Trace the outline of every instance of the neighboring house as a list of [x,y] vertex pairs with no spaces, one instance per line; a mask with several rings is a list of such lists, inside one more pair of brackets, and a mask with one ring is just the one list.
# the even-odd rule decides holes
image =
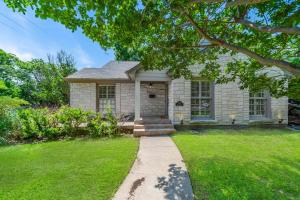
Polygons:
[[[70,106],[75,107],[79,107],[88,110],[104,112],[106,106],[109,105],[117,116],[124,114],[133,114],[138,121],[141,117],[165,117],[171,120],[172,124],[204,124],[221,125],[242,124],[247,125],[252,123],[287,124],[288,120],[288,97],[276,98],[271,97],[267,91],[252,94],[247,90],[240,90],[237,82],[233,82],[226,84],[218,84],[202,79],[186,80],[182,78],[176,79],[171,79],[166,70],[144,71],[138,62],[128,61],[112,61],[100,68],[85,68],[65,78],[70,84]],[[219,63],[223,66],[233,58],[229,56],[220,56]],[[203,67],[202,65],[196,65],[191,67],[196,76]]]

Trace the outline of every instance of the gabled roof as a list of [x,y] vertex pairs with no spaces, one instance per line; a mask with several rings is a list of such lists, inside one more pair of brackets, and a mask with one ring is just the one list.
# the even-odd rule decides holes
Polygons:
[[140,62],[136,61],[110,61],[110,62],[106,64],[101,68],[84,68],[73,74],[65,78],[67,81],[86,80],[128,80],[130,79],[127,73],[129,70],[137,66]]

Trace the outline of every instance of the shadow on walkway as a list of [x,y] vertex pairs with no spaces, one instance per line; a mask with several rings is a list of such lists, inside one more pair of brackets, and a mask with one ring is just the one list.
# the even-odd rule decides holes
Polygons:
[[168,177],[162,176],[164,177],[158,177],[158,183],[155,187],[163,190],[166,194],[165,198],[169,200],[194,200],[192,190],[187,172],[180,167],[176,166],[176,164],[170,164],[169,166],[168,173],[169,171]]

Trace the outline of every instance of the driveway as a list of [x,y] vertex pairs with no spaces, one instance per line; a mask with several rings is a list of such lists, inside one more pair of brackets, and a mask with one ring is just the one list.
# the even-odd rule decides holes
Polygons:
[[135,162],[130,172],[113,198],[115,200],[188,200],[194,200],[190,180],[186,168],[181,155],[175,144],[169,136],[157,136],[155,137],[141,137],[139,151]]

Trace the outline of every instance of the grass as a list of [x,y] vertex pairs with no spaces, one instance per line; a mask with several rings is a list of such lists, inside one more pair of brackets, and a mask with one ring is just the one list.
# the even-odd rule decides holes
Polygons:
[[78,139],[70,141],[60,141],[36,144],[18,145],[14,146],[0,147],[0,200],[33,200],[62,199],[66,200],[71,199],[100,199],[108,199],[112,197],[121,183],[128,173],[135,158],[138,146],[138,140],[133,138],[126,138],[105,139]]
[[249,129],[245,130],[213,130],[203,131],[198,134],[194,134],[190,132],[181,132],[172,137],[180,150],[185,161],[188,169],[196,199],[210,199],[214,200],[233,199],[239,200],[248,199],[260,200],[265,199],[271,200],[280,199],[300,199],[300,132],[293,132],[288,130],[256,129]]

